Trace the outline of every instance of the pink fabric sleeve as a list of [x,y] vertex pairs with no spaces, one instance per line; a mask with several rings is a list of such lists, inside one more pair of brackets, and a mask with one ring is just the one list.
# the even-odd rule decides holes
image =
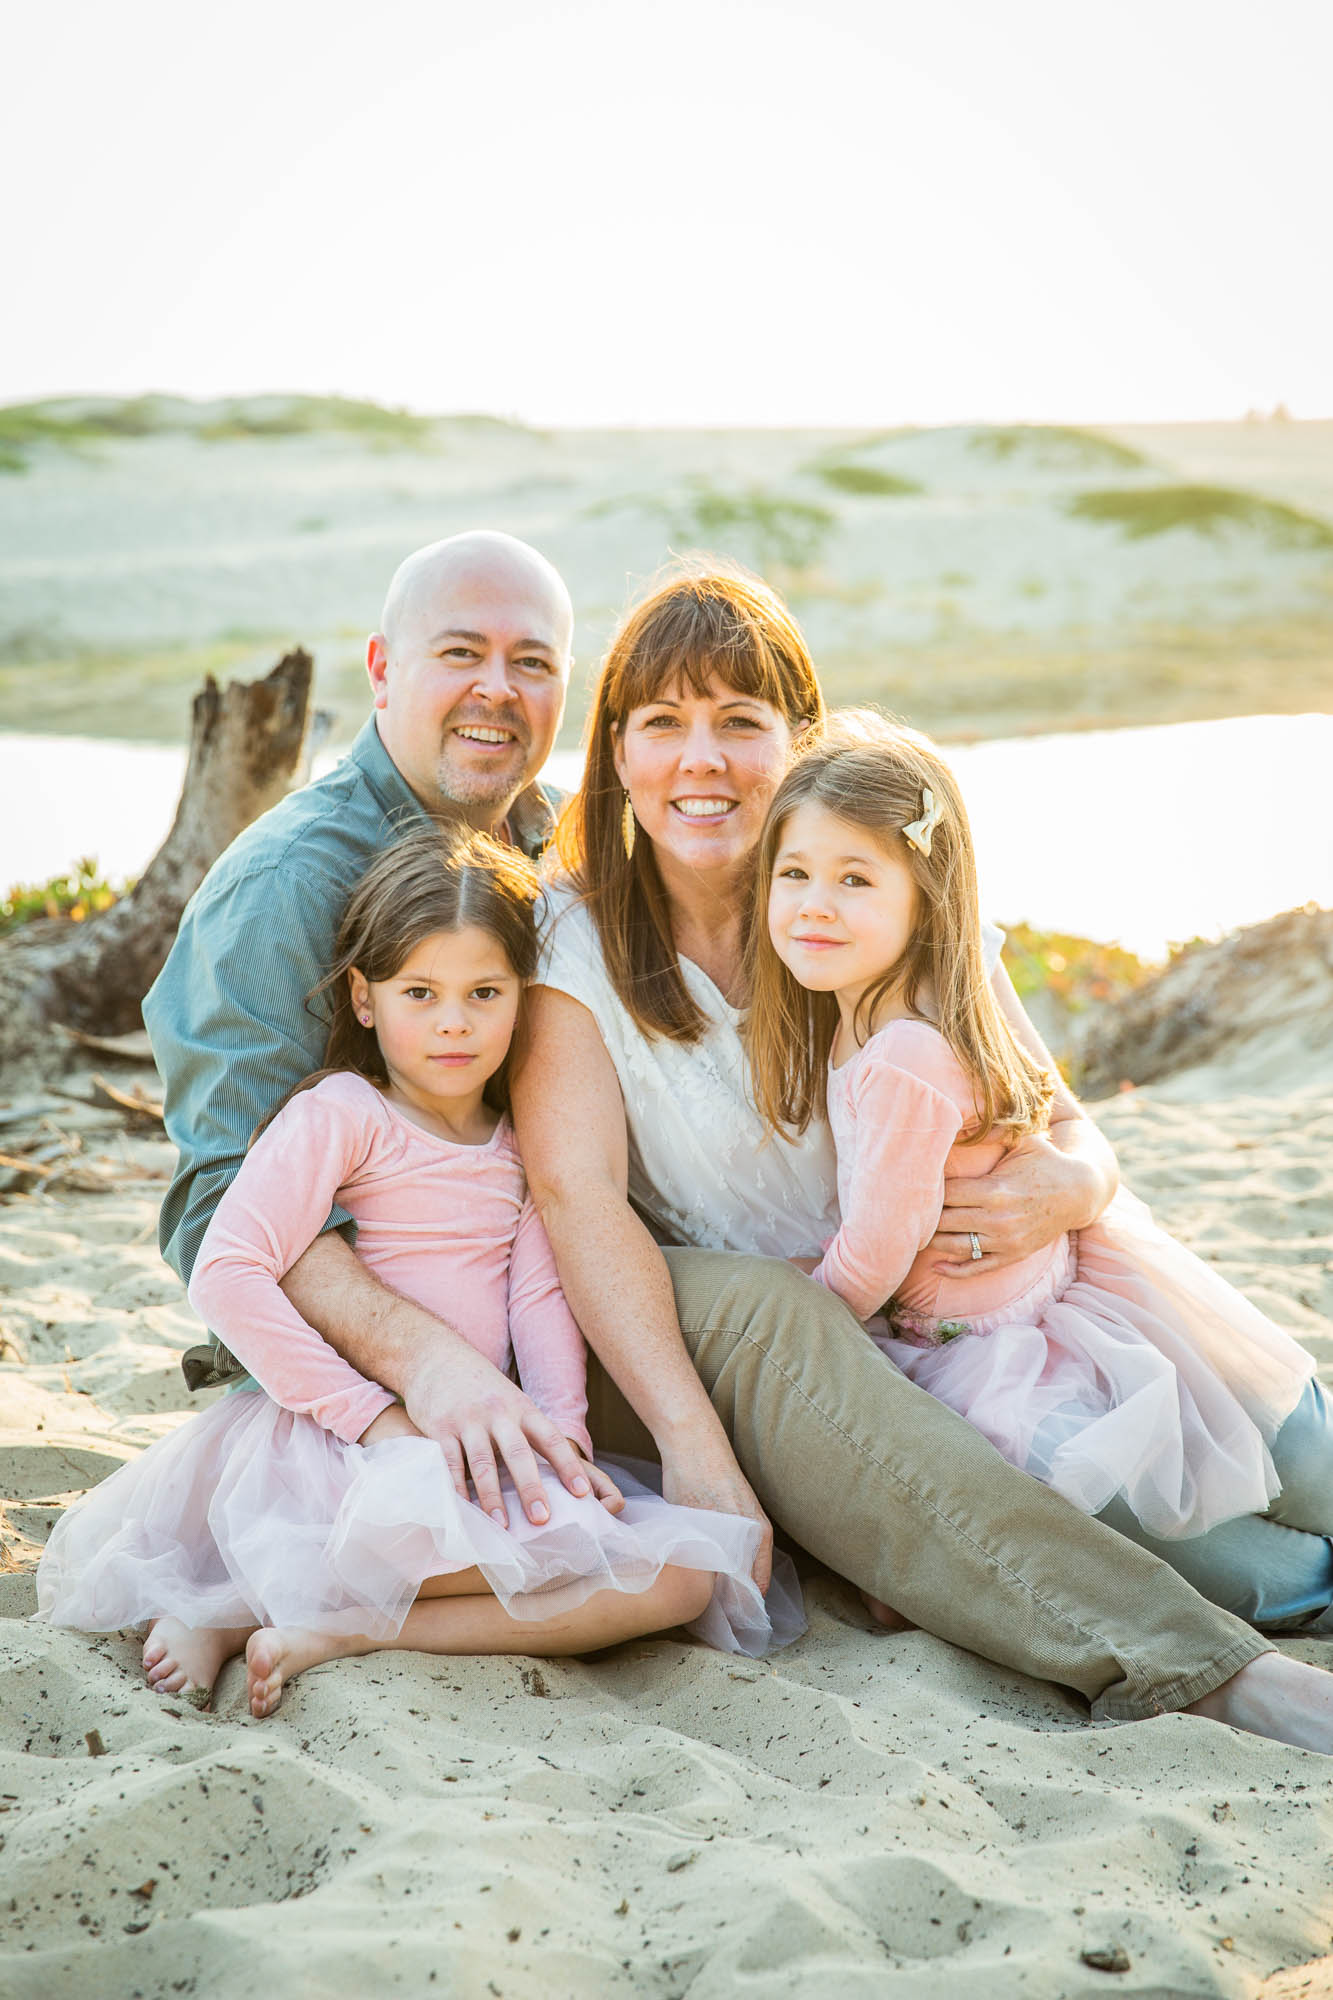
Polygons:
[[[839,1295],[863,1321],[877,1311],[894,1292],[937,1227],[943,1204],[944,1164],[964,1122],[961,1109],[945,1093],[878,1051],[871,1051],[857,1084],[855,1150],[841,1225],[812,1276]],[[847,1164],[840,1159],[840,1182]]]
[[512,1246],[509,1271],[508,1308],[510,1334],[521,1385],[537,1407],[592,1458],[592,1444],[586,1425],[586,1351],[583,1336],[569,1309],[560,1286],[554,1256],[537,1209],[530,1196],[525,1201]]
[[299,1316],[280,1289],[280,1280],[320,1233],[337,1191],[351,1181],[368,1154],[373,1127],[337,1079],[296,1096],[256,1142],[213,1212],[188,1289],[192,1306],[278,1405],[307,1415],[346,1442],[356,1442],[374,1417],[396,1400],[390,1392],[360,1374]]

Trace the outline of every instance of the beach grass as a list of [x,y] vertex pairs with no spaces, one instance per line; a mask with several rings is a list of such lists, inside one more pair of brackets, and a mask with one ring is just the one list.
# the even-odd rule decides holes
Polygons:
[[1135,472],[1148,468],[1151,462],[1137,449],[1093,430],[1067,426],[1021,424],[1007,426],[977,425],[969,439],[969,451],[1000,462],[1026,454],[1089,466]]
[[826,535],[838,517],[826,507],[754,486],[726,489],[703,480],[694,480],[685,500],[674,508],[673,539],[697,545],[742,551],[762,569],[799,570],[815,563]]
[[1256,531],[1279,547],[1304,550],[1333,548],[1333,524],[1307,511],[1248,492],[1211,485],[1173,485],[1156,487],[1099,489],[1080,493],[1069,502],[1068,511],[1076,517],[1118,526],[1129,540],[1142,540],[1181,529],[1210,537],[1229,525]]
[[[168,434],[192,434],[206,441],[328,434],[358,441],[372,448],[427,447],[435,442],[437,420],[405,410],[349,397],[290,395],[229,398],[209,405],[165,394],[130,398],[59,398],[0,406],[0,471],[26,472],[33,448],[52,444],[78,451],[112,439],[135,439]],[[486,418],[477,421],[512,429],[502,420]],[[453,425],[470,423],[466,417],[439,420]]]
[[19,657],[0,658],[0,730],[178,744],[188,740],[191,701],[208,674],[220,681],[254,678],[268,672],[290,643],[285,638],[244,635],[201,644],[130,651],[83,649],[40,657],[28,642]]
[[227,405],[221,415],[200,427],[199,435],[207,440],[249,437],[282,437],[316,434],[340,434],[378,448],[428,445],[434,440],[434,420],[402,408],[392,408],[370,401],[335,397],[295,396],[237,400]]
[[919,482],[885,471],[877,466],[843,461],[814,461],[806,470],[836,491],[856,497],[897,497],[921,493],[923,489]]
[[897,645],[872,656],[848,648],[820,658],[821,674],[831,703],[875,702],[948,741],[1206,720],[1261,712],[1291,714],[1328,711],[1333,705],[1333,647],[1328,616],[1247,619],[1219,629],[1164,623],[1128,628],[1120,638],[981,633],[940,629],[931,641],[915,646]]
[[[1163,624],[1130,631],[1117,642],[972,632],[960,616],[941,619],[933,638],[917,645],[847,646],[822,652],[818,663],[830,705],[875,702],[949,741],[1198,720],[1248,713],[1306,713],[1333,708],[1333,651],[1328,618],[1251,620],[1215,630]],[[315,706],[331,716],[331,742],[347,743],[365,719],[368,703],[361,634],[307,632],[286,634],[239,634],[207,644],[136,651],[83,649],[45,654],[32,635],[0,661],[0,730],[180,744],[187,739],[190,703],[207,673],[221,681],[260,677],[294,642],[309,646],[316,658]],[[577,744],[588,699],[589,673],[576,672],[560,742]],[[859,595],[873,603],[873,585]]]

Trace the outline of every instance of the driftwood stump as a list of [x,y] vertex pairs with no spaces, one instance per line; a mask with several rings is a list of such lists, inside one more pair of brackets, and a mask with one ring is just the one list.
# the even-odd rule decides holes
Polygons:
[[24,925],[0,946],[3,996],[9,1015],[6,1053],[14,1053],[47,1024],[58,1022],[97,1035],[121,1035],[141,1026],[140,1004],[166,958],[185,905],[214,860],[248,824],[275,803],[305,774],[312,658],[300,648],[286,655],[265,678],[253,683],[232,682],[222,691],[210,676],[194,699],[187,768],[173,826],[134,889],[102,914],[79,924],[56,920]]
[[1244,1049],[1253,1070],[1265,1037],[1287,1035],[1295,1024],[1312,1050],[1333,1042],[1333,911],[1310,907],[1282,914],[1217,942],[1188,946],[1153,978],[1090,1016],[1080,1040],[1077,1081],[1080,1095],[1092,1100],[1113,1094],[1122,1083],[1147,1084]]

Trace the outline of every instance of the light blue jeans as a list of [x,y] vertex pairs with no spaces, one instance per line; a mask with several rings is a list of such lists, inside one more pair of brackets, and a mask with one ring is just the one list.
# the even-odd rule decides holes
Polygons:
[[1096,1517],[1170,1565],[1204,1597],[1253,1625],[1271,1629],[1333,1631],[1333,1404],[1313,1378],[1272,1444],[1272,1455],[1283,1489],[1264,1515],[1246,1515],[1222,1523],[1200,1536],[1182,1540],[1161,1540],[1148,1534],[1121,1498],[1116,1499]]

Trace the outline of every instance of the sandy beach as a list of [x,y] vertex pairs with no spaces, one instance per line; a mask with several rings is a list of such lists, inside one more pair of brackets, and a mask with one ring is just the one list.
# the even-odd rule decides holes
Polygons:
[[[383,1656],[322,1666],[297,1682],[273,1720],[249,1718],[240,1668],[224,1671],[210,1715],[145,1689],[132,1636],[91,1637],[32,1625],[32,1563],[60,1507],[184,1417],[188,1402],[175,1361],[197,1324],[155,1248],[154,1218],[171,1157],[159,1130],[90,1104],[94,1063],[122,1090],[154,1086],[152,1070],[99,1057],[0,1109],[10,1148],[46,1128],[55,1172],[0,1196],[3,1553],[0,1702],[0,1988],[20,2000],[65,1996],[250,1995],[259,1977],[305,1995],[379,1989],[505,1996],[804,1994],[1008,1995],[1301,1996],[1333,1991],[1333,1763],[1186,1717],[1094,1728],[1076,1700],[916,1633],[872,1633],[852,1590],[817,1570],[806,1577],[811,1629],[801,1643],[761,1664],[668,1637],[569,1663]],[[1333,1381],[1333,1063],[1291,1032],[1287,1063],[1268,1062],[1263,1096],[1241,1094],[1232,1069],[1194,1070],[1097,1108],[1131,1181],[1164,1221],[1310,1344]],[[1119,1948],[1131,1964],[1116,1977],[1083,1959]],[[57,1136],[75,1134],[82,1150],[62,1161]],[[1292,1653],[1321,1661],[1329,1649],[1309,1641]]]
[[[147,1691],[134,1636],[89,1637],[31,1624],[37,1554],[60,1508],[188,1415],[178,1358],[200,1328],[156,1248],[155,1216],[172,1160],[159,1126],[94,1101],[96,1069],[121,1092],[157,1088],[149,1064],[73,1057],[61,1075],[0,1082],[0,1153],[23,1154],[39,1171],[0,1173],[0,1989],[19,2000],[251,1996],[259,1982],[304,1996],[361,1991],[507,1996],[860,1994],[1030,1996],[1304,1996],[1333,1991],[1333,1762],[1182,1717],[1094,1728],[1077,1700],[916,1633],[874,1631],[851,1588],[813,1567],[805,1577],[810,1632],[767,1663],[736,1660],[671,1637],[564,1664],[387,1655],[323,1666],[298,1680],[275,1719],[250,1719],[239,1665],[223,1672],[211,1714]],[[707,542],[778,576],[807,624],[835,699],[875,698],[955,737],[1326,706],[1333,425],[1185,426],[1109,435],[987,426],[886,433],[549,433],[449,419],[406,441],[277,429],[268,403],[205,437],[205,406],[167,409],[145,434],[40,443],[0,492],[0,728],[176,741],[202,671],[262,673],[286,636],[314,645],[337,742],[365,715],[362,639],[392,565],[412,544],[492,516],[557,558],[581,606],[570,746],[586,677],[626,594],[675,548]],[[1333,1382],[1333,1061],[1328,1033],[1302,997],[1274,1034],[1096,1108],[1134,1186],[1166,1223],[1311,1347]],[[1141,510],[1185,493],[1186,515],[1165,526]],[[1289,1647],[1333,1666],[1333,1647]]]

